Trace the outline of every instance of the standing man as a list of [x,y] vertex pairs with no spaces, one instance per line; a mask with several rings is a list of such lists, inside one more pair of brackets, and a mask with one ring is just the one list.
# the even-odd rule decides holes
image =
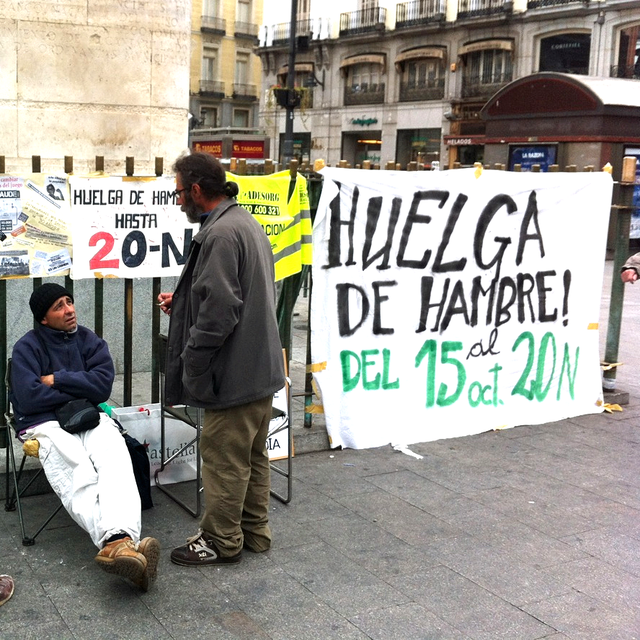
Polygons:
[[157,539],[149,537],[140,541],[141,521],[141,504],[129,454],[123,437],[111,418],[101,412],[98,425],[81,433],[70,433],[64,430],[58,421],[56,410],[72,400],[85,399],[96,406],[110,398],[115,372],[107,343],[89,329],[77,324],[73,295],[57,283],[45,283],[33,291],[29,302],[37,327],[24,335],[14,346],[11,364],[11,401],[13,405],[17,432],[22,440],[37,440],[37,453],[48,481],[70,515],[90,536],[100,551],[95,557],[97,565],[107,572],[127,578],[146,591],[155,580],[160,549]]
[[242,546],[255,553],[270,549],[271,535],[268,520],[270,486],[269,461],[266,446],[273,394],[284,386],[284,366],[276,318],[273,255],[267,236],[257,221],[235,202],[238,185],[227,181],[224,167],[212,156],[204,152],[179,157],[174,166],[178,203],[190,222],[201,222],[201,228],[194,238],[188,258],[174,293],[160,293],[158,300],[164,312],[171,315],[168,338],[165,397],[167,404],[186,404],[206,409],[200,442],[205,509],[199,532],[171,553],[171,560],[178,565],[199,566],[240,562]]

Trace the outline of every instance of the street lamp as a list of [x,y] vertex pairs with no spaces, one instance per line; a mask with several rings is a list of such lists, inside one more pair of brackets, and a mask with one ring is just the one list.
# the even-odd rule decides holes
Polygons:
[[294,94],[295,86],[296,31],[297,23],[297,12],[298,0],[291,0],[291,13],[289,43],[289,57],[287,77],[287,95],[285,129],[282,154],[284,167],[288,166],[293,158],[293,149],[294,145],[293,134],[294,112],[295,104],[292,98]]

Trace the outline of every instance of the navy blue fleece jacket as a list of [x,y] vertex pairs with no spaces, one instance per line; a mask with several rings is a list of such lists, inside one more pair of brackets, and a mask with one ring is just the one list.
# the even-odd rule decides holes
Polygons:
[[[96,404],[107,401],[110,396],[115,373],[112,359],[106,342],[89,329],[79,325],[76,331],[70,333],[51,329],[43,324],[35,330],[31,330],[16,343],[13,350],[11,368],[11,399],[16,419],[16,431],[20,432],[31,426],[56,419],[54,411],[69,400],[85,398]],[[51,388],[40,381],[40,377],[53,373],[55,382]],[[45,342],[49,353],[45,351],[35,332],[37,330]]]

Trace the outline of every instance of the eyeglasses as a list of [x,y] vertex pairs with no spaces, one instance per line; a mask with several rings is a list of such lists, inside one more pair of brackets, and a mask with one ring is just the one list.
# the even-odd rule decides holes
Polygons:
[[183,188],[181,189],[177,189],[169,195],[171,195],[171,197],[180,197],[182,193],[182,192],[191,190],[189,189],[191,188]]

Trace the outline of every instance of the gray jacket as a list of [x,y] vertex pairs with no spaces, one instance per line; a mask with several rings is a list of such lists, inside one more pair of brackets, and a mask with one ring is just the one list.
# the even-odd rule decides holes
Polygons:
[[258,222],[232,199],[226,199],[212,210],[193,240],[188,258],[173,295],[167,349],[165,399],[168,404],[184,404],[213,409],[222,409],[247,403],[267,397],[284,386],[283,359],[276,318],[273,256],[269,240]]

